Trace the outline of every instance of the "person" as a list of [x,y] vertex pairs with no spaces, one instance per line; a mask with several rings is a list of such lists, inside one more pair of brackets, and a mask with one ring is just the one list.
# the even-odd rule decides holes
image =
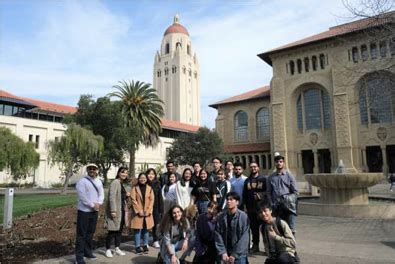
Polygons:
[[159,243],[158,230],[158,226],[159,226],[163,210],[163,202],[162,198],[160,181],[158,180],[156,171],[152,168],[149,168],[146,172],[146,174],[148,178],[148,183],[151,187],[153,189],[154,195],[153,215],[154,225],[152,229],[153,242],[152,246],[155,248],[159,248],[160,247]]
[[173,205],[165,214],[162,221],[160,225],[161,241],[160,254],[165,264],[175,264],[180,262],[176,254],[180,250],[185,251],[188,247],[188,241],[190,236],[189,229],[190,231],[190,226],[182,208],[178,205]]
[[229,264],[243,264],[248,263],[247,257],[248,253],[249,237],[249,220],[247,214],[237,208],[241,197],[235,192],[229,192],[226,196],[227,206],[227,210],[219,214],[217,218],[217,224],[215,228],[215,244],[218,254],[224,263]]
[[197,182],[198,176],[202,167],[201,163],[196,161],[197,162],[194,162],[192,166],[193,166],[193,171],[192,180],[195,184]]
[[212,160],[213,169],[208,176],[208,178],[210,181],[215,183],[217,180],[216,175],[217,177],[217,171],[222,168],[222,160],[218,157],[214,157]]
[[80,264],[85,263],[84,258],[85,257],[92,259],[96,259],[96,256],[92,252],[92,241],[96,228],[98,216],[98,212],[104,200],[104,192],[102,182],[97,178],[98,174],[98,165],[91,163],[86,166],[87,175],[79,180],[76,185],[76,189],[78,195],[76,235],[75,253],[76,257],[76,262]]
[[223,169],[219,169],[217,172],[217,180],[216,184],[217,192],[217,196],[218,210],[221,211],[226,208],[226,194],[230,192],[231,190],[231,185],[229,181],[227,180],[226,179],[225,172]]
[[199,214],[206,213],[207,211],[208,203],[211,201],[216,201],[216,197],[217,191],[216,187],[214,183],[208,180],[208,174],[206,170],[202,169],[199,174],[199,177],[197,182],[192,191],[192,198],[195,204],[197,205]]
[[218,203],[209,201],[207,213],[201,214],[198,218],[196,224],[196,228],[195,237],[196,237],[195,244],[195,256],[192,262],[198,264],[202,263],[211,264],[220,263],[217,259],[218,256],[215,245],[215,228],[217,220],[218,208]]
[[257,162],[250,162],[250,176],[246,179],[244,183],[243,194],[243,199],[247,212],[250,221],[250,225],[252,236],[252,246],[249,253],[254,253],[259,252],[259,227],[261,224],[261,220],[258,216],[259,203],[267,201],[266,190],[266,184],[267,178],[263,175],[259,175],[259,168]]
[[296,242],[292,232],[290,228],[287,223],[279,218],[272,217],[272,210],[270,204],[262,204],[260,210],[260,217],[264,220],[265,224],[261,226],[261,231],[266,252],[268,256],[264,264],[287,264],[298,263],[300,262],[296,252]]
[[390,189],[388,189],[392,192],[394,190],[392,189],[394,185],[395,187],[395,173],[393,173],[389,175]]
[[176,171],[177,169],[177,168],[173,160],[169,160],[166,162],[166,166],[167,172],[163,173],[160,180],[161,182],[161,186],[165,186],[167,184],[169,176],[169,174],[175,174],[176,178],[177,182],[178,181],[181,179],[181,175]]
[[[151,187],[147,184],[147,176],[143,173],[138,174],[138,184],[132,187],[131,195],[132,205],[132,215],[131,226],[134,231],[135,246],[135,250],[136,254],[148,254],[148,241],[149,237],[148,230],[154,226],[153,214],[152,216],[155,196],[153,191]],[[141,247],[141,237],[143,237],[143,247]]]
[[227,162],[226,160],[225,167],[225,173],[226,171],[225,176],[226,180],[231,180],[234,176],[234,165],[232,160],[228,160]]
[[164,210],[162,213],[164,213],[168,211],[175,203],[176,205],[176,182],[177,180],[176,175],[175,173],[172,173],[168,174],[168,178],[169,178],[165,185],[162,188],[163,211]]
[[183,172],[181,180],[176,183],[176,189],[175,187],[176,193],[176,204],[177,204],[184,210],[193,203],[193,201],[191,197],[191,193],[194,186],[191,179],[192,177],[192,170],[189,168],[185,168]]
[[234,178],[233,176],[230,180],[231,186],[231,191],[233,191],[239,194],[240,198],[240,200],[238,208],[241,210],[244,208],[243,205],[243,195],[244,183],[247,178],[243,173],[243,167],[241,163],[240,162],[236,162],[234,165]]
[[295,178],[289,171],[285,169],[285,160],[283,156],[277,155],[274,159],[275,161],[276,171],[271,174],[268,179],[268,184],[267,188],[268,198],[269,203],[272,205],[273,213],[277,216],[286,221],[295,236],[296,226],[296,214],[297,216],[296,208],[297,196],[298,192]]
[[122,184],[127,180],[128,174],[128,167],[119,167],[115,180],[111,182],[108,192],[108,196],[105,219],[106,225],[108,232],[106,238],[106,249],[105,256],[109,258],[113,258],[113,254],[111,250],[111,243],[114,239],[115,248],[114,252],[118,255],[123,256],[126,254],[118,248],[120,246],[122,230],[125,223],[125,209],[126,199],[130,196],[130,192],[127,192]]

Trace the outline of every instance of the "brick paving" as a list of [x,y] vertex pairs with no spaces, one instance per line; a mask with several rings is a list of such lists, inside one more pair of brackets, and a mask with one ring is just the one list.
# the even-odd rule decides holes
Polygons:
[[[297,250],[302,263],[339,263],[350,264],[354,263],[395,264],[395,219],[384,220],[380,219],[359,219],[332,217],[322,217],[299,215],[297,221],[297,232],[296,236],[297,244]],[[121,257],[117,256],[111,259],[105,257],[103,248],[97,249],[95,253],[99,259],[93,261],[87,261],[87,263],[155,263],[158,250],[150,247],[150,254],[142,256],[138,256],[132,253],[133,247],[133,242],[127,242],[120,247],[127,252],[126,256]],[[369,189],[371,195],[391,198],[395,199],[395,193],[388,192],[389,184],[380,184]],[[74,256],[66,256],[56,259],[42,260],[36,263],[74,263]],[[265,257],[262,252],[258,254],[249,256],[249,262],[252,264],[264,263]],[[261,244],[261,252],[263,249],[263,244]]]

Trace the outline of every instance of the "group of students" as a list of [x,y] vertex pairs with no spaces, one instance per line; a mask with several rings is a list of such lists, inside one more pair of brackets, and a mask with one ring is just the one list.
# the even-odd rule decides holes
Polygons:
[[[259,252],[259,235],[261,231],[265,246],[265,251],[268,257],[265,263],[297,263],[295,232],[296,200],[297,189],[295,179],[284,167],[284,156],[275,156],[276,170],[268,177],[259,174],[258,164],[254,162],[250,163],[250,177],[243,175],[243,165],[227,161],[223,170],[221,158],[212,158],[213,171],[208,172],[197,161],[192,165],[193,169],[186,168],[181,175],[176,172],[176,167],[173,161],[166,162],[167,172],[159,177],[154,169],[149,169],[144,173],[140,173],[129,191],[125,189],[124,184],[127,180],[127,168],[123,167],[119,168],[116,178],[109,187],[106,211],[106,220],[108,232],[106,240],[106,256],[111,258],[114,254],[125,255],[119,248],[122,229],[125,224],[134,230],[135,250],[137,254],[148,253],[149,230],[152,229],[153,247],[160,248],[160,256],[164,263],[178,263],[195,249],[194,263],[247,263],[248,254]],[[184,251],[183,255],[178,258],[176,251]],[[111,250],[112,239],[115,241],[115,250]],[[252,236],[252,246],[250,242],[250,229]],[[272,210],[278,218],[272,217]]]

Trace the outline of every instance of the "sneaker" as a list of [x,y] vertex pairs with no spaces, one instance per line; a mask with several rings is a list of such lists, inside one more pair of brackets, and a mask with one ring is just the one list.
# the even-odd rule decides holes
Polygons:
[[160,248],[160,245],[158,241],[155,241],[152,246],[152,247],[156,248]]
[[105,256],[108,258],[112,258],[113,256],[113,255],[110,249],[107,249],[105,253]]
[[122,256],[126,255],[123,251],[118,248],[120,247],[116,247],[114,252],[118,255]]
[[136,250],[136,254],[141,255],[143,254],[143,249],[141,247],[137,247]]
[[147,245],[145,245],[144,244],[143,249],[144,254],[148,254],[149,250]]

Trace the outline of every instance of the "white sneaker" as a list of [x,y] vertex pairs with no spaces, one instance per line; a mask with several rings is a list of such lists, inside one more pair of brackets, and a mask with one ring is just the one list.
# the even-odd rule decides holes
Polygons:
[[126,255],[124,252],[119,249],[119,247],[116,247],[114,252],[118,255],[122,256]]
[[113,255],[110,249],[107,249],[105,255],[107,258],[112,258],[113,256]]
[[152,247],[156,248],[160,248],[159,242],[157,241],[155,241],[152,245]]

